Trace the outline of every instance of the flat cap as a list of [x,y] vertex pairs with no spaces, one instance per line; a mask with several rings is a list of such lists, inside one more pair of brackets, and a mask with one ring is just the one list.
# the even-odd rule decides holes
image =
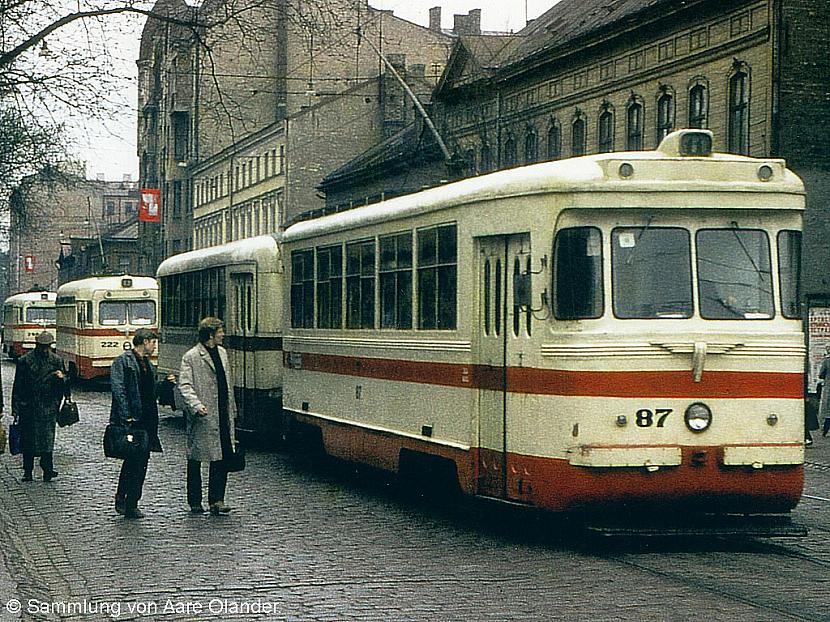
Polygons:
[[43,331],[37,335],[35,340],[36,344],[50,345],[55,342],[55,337],[51,333],[47,331]]

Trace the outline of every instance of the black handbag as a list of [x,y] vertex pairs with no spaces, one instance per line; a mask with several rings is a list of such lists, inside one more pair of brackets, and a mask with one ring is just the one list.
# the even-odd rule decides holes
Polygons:
[[76,403],[67,398],[58,413],[57,418],[57,424],[61,427],[65,427],[70,426],[79,421],[79,411]]
[[109,423],[106,427],[103,440],[104,453],[106,457],[123,459],[127,460],[142,457],[149,452],[149,436],[146,430],[140,428]]
[[246,466],[245,449],[238,441],[233,451],[230,455],[223,457],[223,462],[226,472],[239,472],[244,470]]
[[9,447],[9,451],[11,455],[18,455],[22,453],[22,438],[19,423],[16,421],[9,425],[8,435]]

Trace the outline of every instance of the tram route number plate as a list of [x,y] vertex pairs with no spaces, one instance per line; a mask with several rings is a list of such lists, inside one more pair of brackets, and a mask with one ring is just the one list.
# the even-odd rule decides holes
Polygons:
[[664,409],[658,408],[653,410],[649,409],[639,409],[636,413],[636,425],[639,427],[650,427],[654,426],[660,428],[664,427],[666,418],[673,412],[673,409]]

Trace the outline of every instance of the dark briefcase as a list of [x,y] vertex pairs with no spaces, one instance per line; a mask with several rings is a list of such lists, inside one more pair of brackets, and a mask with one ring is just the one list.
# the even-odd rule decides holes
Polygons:
[[149,436],[146,430],[136,427],[111,424],[106,425],[103,442],[104,453],[106,457],[125,459],[132,459],[142,457],[149,452]]

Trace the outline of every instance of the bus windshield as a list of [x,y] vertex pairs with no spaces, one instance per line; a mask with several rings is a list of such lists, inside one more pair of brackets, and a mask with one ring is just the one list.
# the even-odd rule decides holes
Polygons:
[[145,301],[104,301],[99,304],[99,322],[103,325],[124,325],[128,323],[134,325],[146,326],[155,323],[156,318],[155,305],[154,301]]
[[48,325],[49,324],[55,324],[56,320],[56,309],[53,307],[39,307],[31,306],[26,309],[26,322],[28,323]]

